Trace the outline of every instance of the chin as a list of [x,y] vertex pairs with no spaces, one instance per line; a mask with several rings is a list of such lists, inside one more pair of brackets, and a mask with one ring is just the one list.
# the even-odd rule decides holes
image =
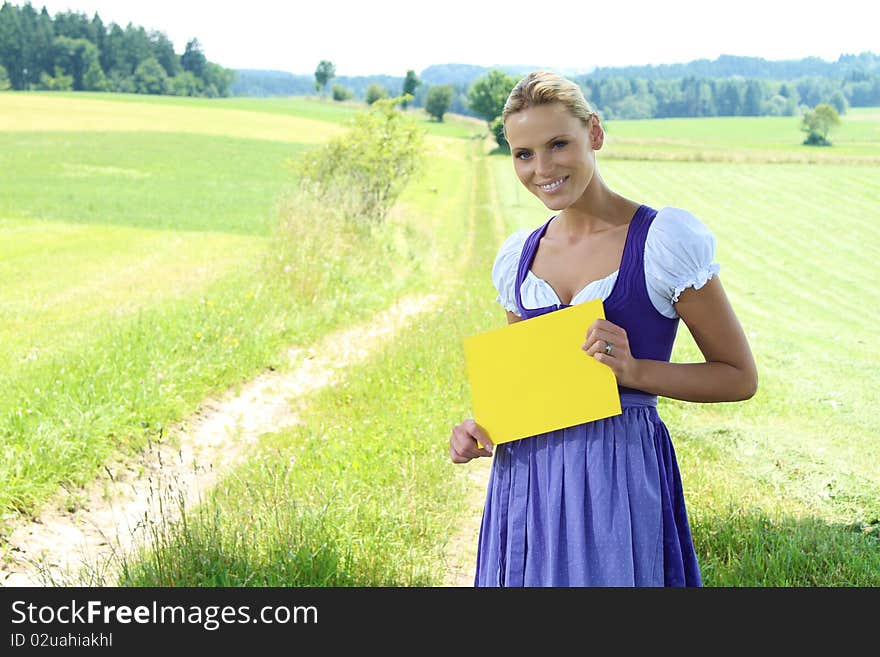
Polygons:
[[562,199],[541,199],[545,206],[549,209],[555,211],[561,211],[565,209],[572,204]]

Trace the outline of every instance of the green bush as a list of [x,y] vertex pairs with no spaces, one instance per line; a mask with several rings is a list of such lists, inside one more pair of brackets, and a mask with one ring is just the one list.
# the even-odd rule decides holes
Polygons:
[[452,85],[436,85],[429,88],[426,96],[425,107],[426,112],[439,122],[443,122],[443,116],[448,110],[451,104],[454,92]]
[[804,142],[804,145],[811,145],[830,146],[831,142],[828,139],[828,134],[832,128],[840,124],[840,119],[837,110],[829,104],[819,104],[812,110],[805,113],[802,119],[801,130],[808,133],[808,135]]
[[365,100],[368,105],[372,105],[377,102],[377,101],[388,97],[388,91],[383,85],[373,83],[369,85],[366,91]]
[[164,69],[158,61],[153,56],[142,61],[135,70],[134,77],[135,88],[138,93],[161,95],[167,93],[169,86],[169,79]]
[[40,81],[38,87],[43,90],[56,91],[69,91],[73,89],[73,76],[64,74],[57,66],[55,72],[55,76],[51,76],[44,72],[40,73]]
[[322,202],[342,206],[348,222],[353,225],[368,226],[382,221],[420,162],[425,131],[396,107],[403,99],[412,98],[405,96],[376,101],[370,111],[357,114],[348,132],[306,155],[294,167],[300,178],[300,192],[318,199]]
[[343,101],[351,99],[353,96],[353,92],[349,89],[339,84],[334,84],[332,88],[332,97],[334,101]]
[[509,144],[504,134],[502,117],[498,115],[489,125],[490,129],[499,147],[503,151],[509,151]]

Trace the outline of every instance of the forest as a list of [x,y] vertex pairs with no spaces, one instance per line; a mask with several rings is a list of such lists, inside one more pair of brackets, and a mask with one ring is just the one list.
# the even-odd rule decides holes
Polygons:
[[30,90],[91,91],[216,97],[228,95],[235,72],[207,60],[196,37],[190,40],[182,54],[177,54],[171,41],[164,33],[129,24],[123,28],[115,23],[105,24],[97,13],[91,18],[80,12],[58,12],[52,17],[45,8],[38,12],[29,2],[20,7],[5,1],[0,9],[0,89]]

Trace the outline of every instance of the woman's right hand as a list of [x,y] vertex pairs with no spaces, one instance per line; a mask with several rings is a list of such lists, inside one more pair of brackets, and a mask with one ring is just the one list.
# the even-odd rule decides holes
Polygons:
[[453,428],[450,438],[450,455],[453,463],[466,463],[475,458],[492,456],[492,450],[493,444],[485,433],[473,419],[468,418]]

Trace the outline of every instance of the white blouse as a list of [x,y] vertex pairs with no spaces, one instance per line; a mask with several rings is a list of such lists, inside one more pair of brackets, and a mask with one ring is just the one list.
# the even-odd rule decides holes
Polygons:
[[[674,306],[683,290],[689,287],[699,289],[720,271],[720,265],[714,261],[716,240],[710,230],[692,214],[685,210],[672,207],[665,207],[659,210],[647,233],[645,246],[644,263],[646,281],[649,298],[657,311],[667,318],[679,317]],[[532,229],[523,229],[512,234],[500,248],[492,270],[492,279],[498,293],[496,300],[506,309],[519,316],[514,290],[517,271],[523,246]],[[561,303],[553,288],[544,280],[529,271],[521,286],[521,300],[525,308],[537,308]],[[604,301],[612,292],[619,270],[606,277],[589,283],[572,298],[571,305],[598,298]]]

